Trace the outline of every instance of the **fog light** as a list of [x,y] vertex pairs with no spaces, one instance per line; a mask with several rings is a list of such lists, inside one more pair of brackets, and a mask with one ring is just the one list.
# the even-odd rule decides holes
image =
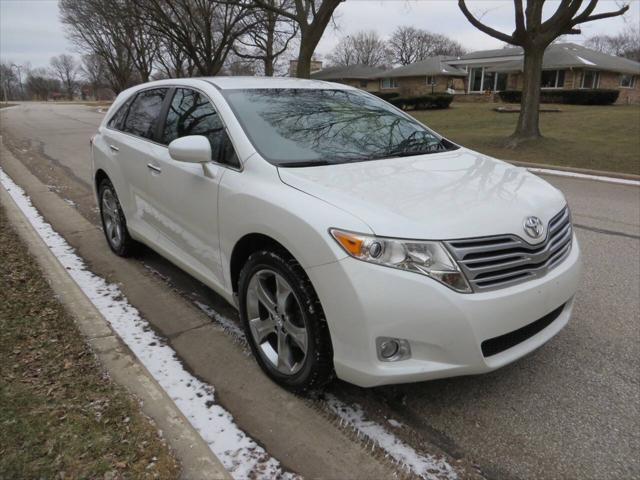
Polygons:
[[403,339],[384,337],[380,337],[376,339],[378,359],[387,362],[393,362],[407,359],[411,357],[410,345],[408,341]]
[[380,354],[384,359],[388,359],[396,355],[399,350],[399,344],[394,340],[388,340],[382,342],[380,346]]

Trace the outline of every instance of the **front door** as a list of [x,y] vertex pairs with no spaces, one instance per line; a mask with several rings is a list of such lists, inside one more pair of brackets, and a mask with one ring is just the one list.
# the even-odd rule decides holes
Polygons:
[[[168,148],[158,146],[154,158],[155,171],[150,172],[149,189],[154,208],[152,221],[160,236],[160,243],[165,245],[167,249],[177,250],[180,261],[202,275],[218,284],[222,284],[222,275],[218,229],[218,186],[226,168],[215,161],[206,164],[206,171],[204,165],[175,161],[169,155]],[[206,95],[188,88],[176,88],[170,103],[159,142],[166,145],[177,138],[189,135],[203,135],[210,139],[213,153],[217,151],[220,137],[225,135],[223,125],[216,110]]]

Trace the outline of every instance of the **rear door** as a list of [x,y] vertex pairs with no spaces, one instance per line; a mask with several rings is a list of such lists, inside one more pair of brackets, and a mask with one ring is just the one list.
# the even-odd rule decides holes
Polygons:
[[149,173],[152,169],[153,159],[159,147],[157,143],[157,128],[164,101],[169,89],[165,88],[154,88],[138,92],[132,100],[125,117],[121,121],[118,130],[112,129],[109,133],[110,137],[109,142],[113,155],[117,157],[117,161],[124,179],[124,191],[118,191],[119,197],[124,197],[127,201],[120,203],[126,203],[125,213],[129,227],[146,237],[150,238],[153,234],[149,227],[150,211],[152,207],[149,202],[148,185]]
[[149,190],[154,207],[152,223],[160,235],[160,242],[166,244],[166,250],[179,250],[180,260],[215,284],[222,285],[222,271],[220,261],[218,226],[218,185],[227,168],[239,169],[240,165],[221,118],[209,98],[202,92],[189,88],[176,88],[167,109],[166,119],[161,129],[159,140],[165,146],[177,138],[189,135],[203,135],[209,139],[212,149],[212,161],[205,165],[175,161],[169,155],[168,148],[163,148],[153,160],[157,171],[150,176]]

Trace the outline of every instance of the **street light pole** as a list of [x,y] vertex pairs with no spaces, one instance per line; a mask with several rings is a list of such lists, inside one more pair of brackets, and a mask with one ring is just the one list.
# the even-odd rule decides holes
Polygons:
[[14,68],[15,67],[18,73],[18,77],[20,88],[21,96],[21,100],[25,101],[24,100],[24,90],[21,75],[21,71],[23,67],[23,66],[15,64],[11,64],[10,68]]

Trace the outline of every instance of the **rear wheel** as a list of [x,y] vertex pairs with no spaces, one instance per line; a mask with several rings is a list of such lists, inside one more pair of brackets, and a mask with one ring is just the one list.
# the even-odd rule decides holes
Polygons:
[[99,204],[103,230],[108,244],[113,252],[120,256],[126,257],[132,255],[137,249],[139,245],[129,234],[126,224],[126,220],[116,193],[114,188],[110,181],[106,178],[101,181],[99,188]]
[[288,389],[300,393],[304,393],[320,389],[333,378],[332,350],[328,327],[318,298],[308,278],[298,263],[286,253],[265,250],[252,254],[241,271],[239,281],[239,294],[240,312],[246,335],[256,359],[265,373],[278,383]]

